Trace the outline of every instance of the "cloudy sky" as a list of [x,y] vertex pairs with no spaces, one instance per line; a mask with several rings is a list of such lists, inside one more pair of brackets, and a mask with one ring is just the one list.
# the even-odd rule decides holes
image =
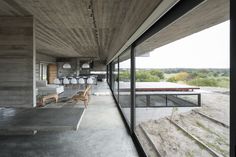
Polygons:
[[[136,57],[136,67],[139,68],[229,68],[229,21],[225,22],[217,25],[199,32],[186,37],[169,44],[161,47],[154,50],[150,53],[150,57]],[[127,62],[120,67],[127,67]]]

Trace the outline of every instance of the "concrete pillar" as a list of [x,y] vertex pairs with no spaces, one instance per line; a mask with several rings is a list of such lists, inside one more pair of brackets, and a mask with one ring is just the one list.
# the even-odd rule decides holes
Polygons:
[[33,17],[0,17],[0,107],[36,107],[35,84],[35,64],[36,60],[35,47],[34,22]]

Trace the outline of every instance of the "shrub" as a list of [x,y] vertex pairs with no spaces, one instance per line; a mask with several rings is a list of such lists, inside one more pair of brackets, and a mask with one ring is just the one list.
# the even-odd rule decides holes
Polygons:
[[166,80],[169,82],[177,82],[176,78],[174,77],[176,76],[173,76],[169,78]]
[[120,76],[120,81],[129,81],[130,79],[130,72],[128,71],[120,71],[119,78]]
[[150,74],[159,78],[160,79],[164,79],[164,73],[161,71],[156,69],[154,70],[150,70]]
[[190,77],[189,73],[185,72],[181,72],[175,75],[175,79],[178,81],[185,81],[189,79]]
[[214,86],[214,87],[218,86],[218,83],[216,79],[210,78],[198,78],[194,79],[190,81],[186,82],[191,85],[202,86]]
[[159,77],[154,76],[149,73],[151,72],[145,71],[137,71],[136,74],[136,81],[141,82],[156,82],[160,81]]
[[193,79],[198,77],[198,73],[196,72],[191,72],[190,75],[190,79]]
[[167,79],[168,82],[172,82],[185,81],[189,80],[191,77],[189,73],[185,72],[182,72],[178,73],[174,76],[171,77]]

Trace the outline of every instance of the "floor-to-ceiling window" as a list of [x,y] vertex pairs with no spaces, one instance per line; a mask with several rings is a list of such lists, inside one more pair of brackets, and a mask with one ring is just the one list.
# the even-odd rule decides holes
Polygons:
[[[112,89],[124,116],[130,127],[131,131],[138,140],[149,157],[150,156],[229,156],[229,62],[229,28],[229,21],[186,37],[178,40],[174,39],[172,43],[168,41],[167,45],[158,42],[168,38],[165,33],[160,38],[158,33],[152,33],[160,31],[165,24],[164,20],[160,20],[160,25],[150,28],[152,30],[143,35],[131,45],[132,49],[131,48],[122,53],[111,63],[112,69]],[[172,18],[167,14],[167,22]],[[180,11],[173,12],[172,16]],[[181,27],[176,28],[172,27],[181,31]],[[191,6],[191,2],[185,1],[187,3]],[[131,56],[135,56],[134,60]]]
[[109,79],[110,75],[110,66],[108,64],[106,67],[106,77],[108,85],[110,85],[110,77]]
[[[145,43],[139,45],[134,48],[135,60],[135,68],[131,69],[131,49],[128,49],[112,62],[112,76],[113,92],[129,125],[131,125],[131,115],[134,115],[134,132],[142,146],[148,155],[153,156],[157,155],[157,152],[164,156],[173,156],[174,154],[178,156],[211,156],[215,154],[219,154],[223,156],[228,156],[229,152],[229,60],[228,37],[229,33],[228,29],[229,21],[177,41],[165,46],[153,50],[145,49]],[[135,69],[135,114],[131,114],[132,110],[131,97],[131,71]],[[211,40],[206,38],[213,38],[212,43],[205,44],[204,40]],[[220,43],[216,47],[215,43]],[[199,43],[197,46],[193,43]],[[187,45],[183,47],[180,45]]]
[[135,108],[135,132],[140,142],[148,155],[153,156],[157,155],[170,157],[175,156],[229,156],[229,21],[225,22],[181,39],[159,48],[150,50],[148,47],[155,37],[148,39],[139,45],[135,47],[135,66],[136,90],[135,95],[136,99]]
[[119,56],[119,104],[129,125],[130,125],[130,118],[131,98],[130,93],[131,83],[130,85],[131,77],[131,62],[130,58],[131,52],[129,47],[126,51]]
[[118,102],[118,96],[119,98],[118,92],[119,92],[118,90],[119,86],[118,82],[119,84],[119,66],[118,59],[117,57],[114,61],[113,63],[112,61],[112,70],[113,68],[112,75],[112,79],[113,83],[112,81],[113,88],[113,92],[116,99]]
[[107,81],[111,89],[112,87],[112,63],[110,63],[106,66],[108,66],[108,80]]

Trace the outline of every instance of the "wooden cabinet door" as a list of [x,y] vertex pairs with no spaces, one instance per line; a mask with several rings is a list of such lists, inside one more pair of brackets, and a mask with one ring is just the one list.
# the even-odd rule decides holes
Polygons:
[[48,75],[47,79],[48,77],[48,82],[49,84],[53,84],[55,79],[57,78],[57,65],[55,64],[48,64]]

